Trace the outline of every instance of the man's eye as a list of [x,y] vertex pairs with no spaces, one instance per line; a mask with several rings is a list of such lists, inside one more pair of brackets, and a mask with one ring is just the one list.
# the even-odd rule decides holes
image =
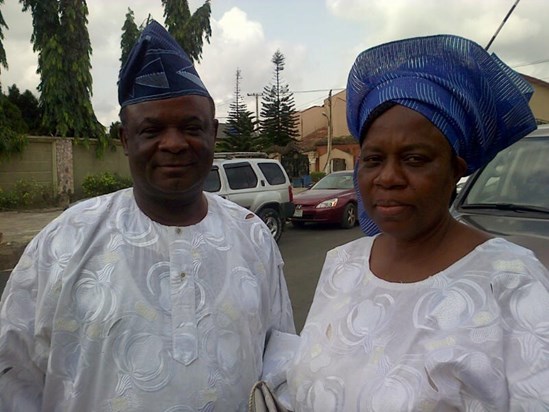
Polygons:
[[202,127],[198,125],[189,125],[185,127],[185,130],[189,133],[194,134],[198,133],[202,131]]

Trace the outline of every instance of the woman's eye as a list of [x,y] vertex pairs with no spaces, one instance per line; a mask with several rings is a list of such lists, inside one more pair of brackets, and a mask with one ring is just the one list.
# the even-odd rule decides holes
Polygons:
[[365,167],[373,167],[378,165],[382,162],[381,156],[375,155],[366,155],[361,158],[362,162]]
[[417,166],[422,165],[427,162],[427,160],[424,156],[418,155],[409,155],[405,157],[405,162],[413,166]]

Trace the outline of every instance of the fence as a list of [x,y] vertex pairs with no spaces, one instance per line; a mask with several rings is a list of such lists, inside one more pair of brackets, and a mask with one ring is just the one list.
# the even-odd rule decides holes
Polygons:
[[99,159],[95,153],[95,143],[90,141],[88,148],[70,138],[42,137],[29,137],[29,143],[21,155],[13,155],[10,159],[0,161],[0,189],[9,190],[18,180],[33,181],[45,185],[51,185],[54,194],[73,194],[77,197],[82,196],[82,183],[86,176],[107,172],[116,173],[123,177],[130,177],[129,166],[120,141],[115,141],[113,150],[108,149]]

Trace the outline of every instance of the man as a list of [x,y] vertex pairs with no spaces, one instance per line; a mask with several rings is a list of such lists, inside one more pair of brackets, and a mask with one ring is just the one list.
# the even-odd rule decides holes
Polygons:
[[246,411],[249,390],[262,373],[264,348],[274,330],[295,332],[292,313],[282,269],[283,262],[271,234],[260,219],[248,211],[217,196],[201,191],[211,167],[217,128],[213,102],[184,51],[159,24],[153,21],[145,28],[119,77],[119,101],[121,105],[121,139],[128,158],[135,187],[83,202],[67,210],[32,240],[11,276],[3,296],[0,315],[0,411]]

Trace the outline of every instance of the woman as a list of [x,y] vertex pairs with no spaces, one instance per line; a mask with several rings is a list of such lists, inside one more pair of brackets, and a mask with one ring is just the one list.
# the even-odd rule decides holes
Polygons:
[[443,35],[409,39],[385,44],[365,51],[358,57],[350,73],[347,91],[347,113],[349,128],[362,145],[355,172],[355,183],[362,199],[361,226],[368,236],[334,249],[328,253],[295,358],[287,374],[290,397],[294,411],[508,411],[549,409],[549,273],[529,250],[455,221],[447,210],[459,179],[487,163],[495,154],[536,128],[528,103],[532,90],[522,78],[477,44],[459,37]]

